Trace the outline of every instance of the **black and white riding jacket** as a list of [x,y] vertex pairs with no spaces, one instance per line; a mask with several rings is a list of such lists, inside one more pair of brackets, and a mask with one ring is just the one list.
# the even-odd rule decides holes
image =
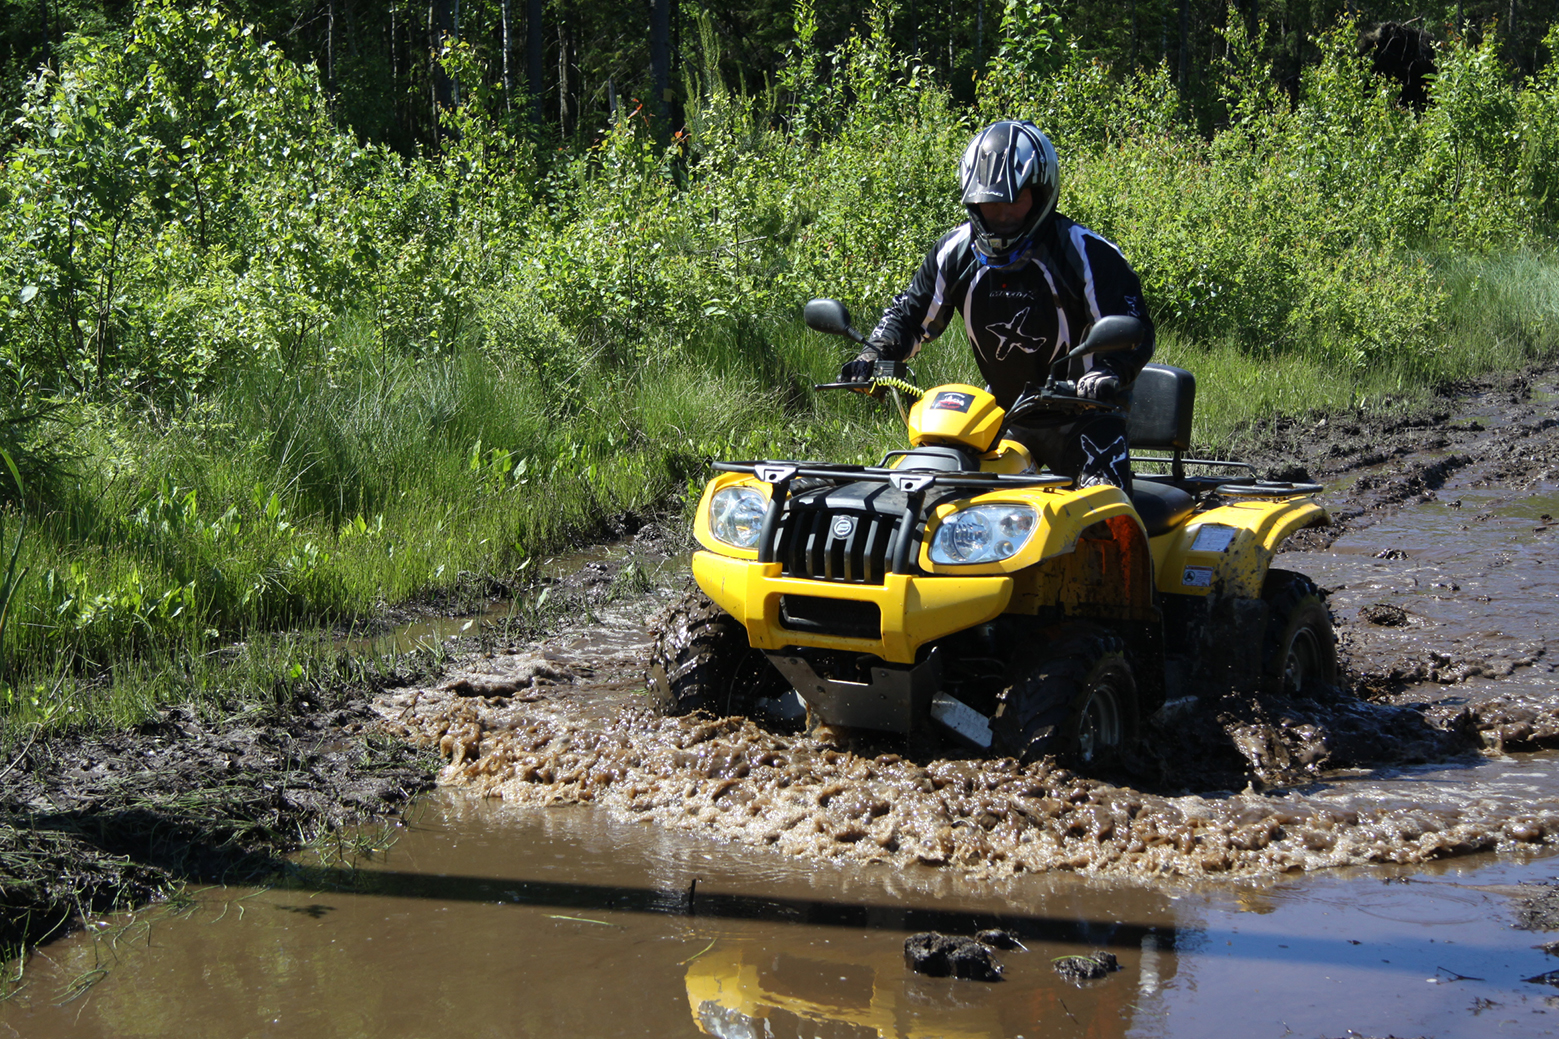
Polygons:
[[1042,384],[1052,363],[1084,338],[1097,318],[1125,313],[1145,321],[1149,333],[1136,349],[1074,361],[1073,379],[1093,366],[1107,370],[1129,384],[1152,356],[1155,338],[1138,277],[1114,244],[1058,213],[1024,256],[1005,268],[982,266],[971,247],[971,226],[966,223],[945,234],[930,250],[907,288],[887,309],[868,341],[887,360],[907,359],[945,330],[955,308],[960,311],[981,372],[1000,405],[1009,407],[1027,383]]

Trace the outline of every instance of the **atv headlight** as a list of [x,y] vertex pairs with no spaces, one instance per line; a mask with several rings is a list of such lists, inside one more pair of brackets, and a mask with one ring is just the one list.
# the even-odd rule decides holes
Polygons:
[[1037,524],[1037,511],[1030,506],[998,504],[973,506],[954,513],[945,518],[938,529],[930,550],[931,562],[941,564],[978,564],[996,562],[1009,558],[1021,550],[1030,538]]
[[750,487],[728,487],[717,492],[711,500],[709,517],[711,533],[722,542],[741,548],[748,549],[756,545],[760,535],[762,522],[768,506],[768,499],[758,491]]

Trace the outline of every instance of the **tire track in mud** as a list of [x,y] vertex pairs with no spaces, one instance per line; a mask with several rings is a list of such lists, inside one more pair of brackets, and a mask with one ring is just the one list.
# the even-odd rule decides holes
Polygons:
[[[1559,842],[1559,789],[1548,800],[1482,781],[1417,783],[1377,777],[1338,783],[1335,770],[1441,762],[1469,777],[1484,765],[1478,751],[1559,746],[1559,689],[1554,682],[1503,689],[1513,675],[1551,670],[1545,631],[1520,632],[1514,647],[1449,646],[1416,631],[1410,646],[1390,604],[1371,615],[1352,601],[1369,590],[1332,587],[1349,675],[1335,696],[1299,701],[1236,694],[1173,706],[1154,720],[1128,786],[1007,759],[910,758],[892,742],[829,742],[765,730],[742,718],[658,718],[642,698],[639,671],[650,637],[640,619],[654,608],[619,609],[607,632],[570,646],[565,639],[472,663],[471,673],[432,688],[382,696],[376,705],[390,730],[445,754],[442,782],[522,805],[588,802],[614,814],[813,859],[949,868],[994,877],[1057,869],[1126,877],[1248,875],[1369,863],[1418,863],[1450,855]],[[1531,377],[1503,377],[1466,390],[1466,418],[1452,422],[1450,410],[1417,417],[1331,416],[1257,431],[1269,446],[1256,459],[1270,477],[1332,482],[1327,500],[1336,523],[1298,537],[1299,568],[1338,541],[1441,498],[1448,485],[1529,489],[1559,485],[1559,408],[1531,394]]]

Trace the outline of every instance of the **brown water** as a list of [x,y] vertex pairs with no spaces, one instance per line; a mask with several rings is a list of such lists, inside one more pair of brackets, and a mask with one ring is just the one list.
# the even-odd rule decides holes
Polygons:
[[[1281,706],[1225,724],[1229,755],[1250,765],[1251,786],[1132,789],[1032,765],[904,758],[888,747],[831,746],[741,723],[653,718],[639,697],[646,603],[602,603],[589,629],[475,660],[449,687],[401,692],[381,705],[408,735],[438,744],[451,760],[442,788],[364,874],[303,863],[280,889],[195,891],[192,905],[111,920],[35,955],[19,996],[0,1006],[0,1036],[425,1036],[433,1034],[659,1036],[1125,1036],[1142,1037],[1559,1035],[1559,988],[1525,981],[1559,965],[1533,946],[1554,935],[1513,930],[1512,886],[1559,875],[1559,750],[1511,751],[1559,743],[1559,527],[1559,484],[1551,474],[1512,481],[1506,455],[1459,465],[1433,496],[1375,507],[1361,490],[1439,455],[1431,453],[1352,474],[1332,494],[1364,509],[1330,547],[1280,559],[1329,588],[1352,675],[1379,701]],[[903,965],[903,939],[922,929],[965,934],[999,923],[1019,934],[1028,950],[1000,953],[1006,980],[993,984],[918,977]],[[1410,763],[1466,707],[1503,746]],[[1081,987],[1060,979],[1051,959],[1096,949],[1113,951],[1123,969]],[[1259,781],[1283,748],[1320,756],[1270,787]],[[1511,438],[1491,412],[1475,449]]]
[[[1521,981],[1559,964],[1531,947],[1535,936],[1511,930],[1507,899],[1479,888],[1551,875],[1551,861],[1519,864],[1482,855],[1414,872],[1388,869],[1209,887],[1108,884],[1067,874],[1033,875],[993,886],[950,872],[816,864],[612,819],[592,808],[518,809],[446,789],[425,801],[419,819],[363,874],[301,866],[284,890],[206,890],[178,914],[162,908],[47,947],[30,961],[22,996],[0,1007],[0,1036],[352,1037],[495,1036],[953,1037],[1072,1036],[1433,1035],[1439,1037],[1559,1034],[1559,1012],[1544,1001],[1554,989]],[[1028,948],[1000,953],[1006,978],[991,984],[920,977],[903,966],[903,939],[925,928],[967,934],[996,922],[1013,930]],[[1051,958],[1099,949],[1114,952],[1123,969],[1098,981],[1073,985],[1053,972]]]

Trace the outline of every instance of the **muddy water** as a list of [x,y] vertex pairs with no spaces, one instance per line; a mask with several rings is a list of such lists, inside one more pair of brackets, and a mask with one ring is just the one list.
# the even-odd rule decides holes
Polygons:
[[[1109,884],[1059,872],[991,885],[954,872],[817,864],[612,818],[586,806],[520,809],[446,789],[428,799],[408,831],[358,873],[303,863],[280,889],[203,891],[177,913],[159,908],[47,947],[28,963],[26,989],[0,1008],[0,1036],[295,1036],[299,1037],[546,1036],[899,1037],[1124,1036],[1377,1035],[1559,1035],[1559,1011],[1545,1001],[1556,989],[1523,981],[1559,964],[1532,947],[1538,937],[1509,928],[1514,915],[1499,886],[1551,875],[1550,859],[1522,865],[1482,855],[1410,873],[1396,868],[1219,886]],[[1026,948],[999,953],[1004,980],[988,983],[921,977],[904,968],[904,938],[928,928],[964,935],[993,924],[1009,927]],[[1095,982],[1072,983],[1056,975],[1054,957],[1112,951],[1122,969]]]
[[[1143,1036],[1559,1034],[1559,989],[1526,981],[1559,965],[1532,945],[1556,935],[1512,931],[1514,886],[1555,876],[1559,821],[1559,627],[1559,481],[1547,419],[1501,405],[1472,410],[1451,433],[1331,479],[1328,497],[1345,523],[1341,535],[1279,559],[1327,587],[1345,649],[1350,691],[1315,703],[1183,703],[1154,733],[1162,771],[1126,784],[1007,762],[912,758],[902,746],[820,742],[729,720],[655,718],[642,704],[640,670],[652,601],[602,600],[588,628],[534,645],[500,641],[441,686],[387,695],[379,709],[394,730],[438,746],[451,763],[416,824],[364,874],[301,865],[281,890],[201,892],[184,916],[148,915],[50,946],[29,962],[27,988],[0,1010],[0,1035],[425,1035],[454,1028],[477,1035]],[[996,923],[1013,929],[1029,949],[1000,953],[1006,980],[993,984],[921,978],[903,967],[903,938],[926,928],[964,935]],[[1052,957],[1111,950],[1123,970],[1078,988],[1054,974]]]

